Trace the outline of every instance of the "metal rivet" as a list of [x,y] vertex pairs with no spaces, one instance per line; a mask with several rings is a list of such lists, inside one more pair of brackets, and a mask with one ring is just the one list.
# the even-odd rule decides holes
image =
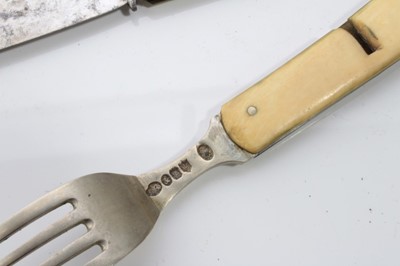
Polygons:
[[256,107],[255,106],[251,106],[249,107],[248,107],[247,111],[248,115],[252,116],[256,115],[258,111]]

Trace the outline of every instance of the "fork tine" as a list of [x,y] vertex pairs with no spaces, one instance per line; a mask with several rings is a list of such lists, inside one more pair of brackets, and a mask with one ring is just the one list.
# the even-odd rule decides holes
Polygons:
[[27,206],[8,220],[2,224],[0,224],[0,243],[1,243],[20,230],[31,223],[36,220],[59,207],[67,203],[71,199],[60,189],[64,188],[62,187],[51,192]]
[[47,243],[57,237],[76,226],[84,221],[83,219],[78,216],[75,212],[70,212],[67,216],[53,224],[31,239],[23,245],[18,248],[8,255],[7,257],[0,261],[0,265],[11,265],[17,262],[34,251]]
[[99,241],[92,232],[88,232],[88,233],[84,235],[67,246],[60,251],[52,255],[47,261],[42,264],[42,266],[48,266],[61,265],[74,258],[98,243]]

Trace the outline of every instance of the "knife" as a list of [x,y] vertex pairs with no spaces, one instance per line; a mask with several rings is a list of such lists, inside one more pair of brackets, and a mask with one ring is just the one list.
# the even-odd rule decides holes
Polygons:
[[[60,30],[64,29],[105,14],[125,6],[129,6],[133,10],[137,10],[137,5],[136,0],[4,0],[0,2],[0,50],[14,46]],[[165,0],[149,0],[148,3],[155,4]]]
[[[264,198],[265,201],[259,201],[257,202],[259,212],[264,212],[266,214],[265,217],[269,216],[269,222],[278,220],[278,218],[283,220],[284,218],[287,218],[287,216],[282,215],[283,211],[281,211],[277,216],[274,215],[277,214],[278,210],[275,207],[278,204],[278,206],[283,202],[281,201],[278,203],[279,200],[288,197],[286,202],[284,200],[283,203],[287,203],[293,199],[292,195],[290,195],[294,188],[299,185],[298,183],[293,184],[289,182],[297,178],[290,179],[285,181],[285,178],[288,178],[281,175],[278,176],[276,175],[274,176],[270,174],[271,173],[266,171],[271,170],[267,168],[275,168],[274,164],[278,161],[275,157],[270,156],[258,164],[257,167],[260,167],[266,172],[261,173],[262,176],[257,177],[253,175],[255,173],[253,168],[254,165],[250,165],[250,167],[245,170],[242,170],[242,172],[253,173],[243,178],[243,176],[239,177],[239,174],[235,176],[234,175],[236,171],[241,171],[239,169],[230,172],[229,179],[223,177],[224,175],[220,174],[217,172],[216,175],[215,172],[211,176],[206,177],[206,180],[209,180],[205,182],[209,182],[205,184],[206,186],[205,188],[199,184],[196,188],[201,188],[195,191],[197,195],[193,196],[193,195],[189,196],[190,194],[182,195],[181,201],[176,209],[179,209],[174,214],[179,214],[181,212],[190,211],[191,208],[193,210],[193,213],[197,212],[202,213],[209,211],[210,209],[213,209],[212,206],[206,208],[197,208],[200,207],[203,203],[194,206],[190,204],[199,202],[198,196],[202,197],[200,201],[206,199],[206,193],[209,197],[212,197],[217,194],[216,192],[215,186],[223,189],[223,186],[221,186],[221,183],[225,183],[225,189],[223,190],[223,196],[221,195],[221,202],[216,204],[221,204],[221,202],[228,201],[224,206],[226,206],[228,210],[228,214],[225,213],[223,215],[211,218],[204,217],[204,220],[201,220],[202,222],[199,222],[200,226],[198,225],[195,226],[196,223],[194,218],[188,219],[183,222],[172,215],[170,220],[174,221],[179,220],[179,223],[172,222],[164,227],[166,227],[169,229],[164,231],[173,230],[175,225],[179,234],[178,229],[181,230],[181,233],[179,236],[185,237],[185,234],[190,234],[187,240],[181,241],[175,239],[174,245],[171,245],[171,248],[169,250],[167,246],[165,249],[163,244],[159,244],[157,252],[154,252],[154,247],[152,245],[157,245],[157,243],[164,242],[160,241],[159,237],[157,237],[150,239],[150,247],[147,244],[148,254],[150,254],[157,258],[160,261],[164,259],[163,255],[168,256],[168,252],[165,251],[165,249],[168,249],[171,258],[183,256],[182,253],[179,254],[180,256],[175,255],[176,253],[173,253],[178,250],[182,250],[183,249],[177,248],[175,244],[176,242],[178,246],[181,243],[185,241],[187,245],[195,245],[193,254],[197,251],[199,253],[199,257],[204,255],[204,257],[207,257],[209,261],[214,260],[217,260],[217,254],[218,258],[221,258],[221,265],[246,265],[244,262],[243,264],[237,263],[237,264],[229,263],[228,259],[233,260],[232,258],[239,257],[238,260],[245,258],[247,255],[249,260],[255,260],[251,255],[257,256],[255,254],[254,249],[252,250],[253,253],[243,251],[242,253],[238,252],[230,256],[230,258],[226,258],[229,257],[228,251],[235,249],[230,246],[224,248],[227,250],[225,254],[224,251],[221,251],[223,248],[221,247],[223,243],[230,241],[228,239],[229,235],[224,235],[224,239],[218,236],[223,234],[227,230],[224,227],[232,228],[234,231],[235,225],[238,226],[238,222],[231,227],[229,227],[226,217],[229,215],[231,210],[230,209],[231,202],[238,202],[233,199],[232,195],[235,195],[229,192],[229,190],[234,190],[234,185],[231,185],[231,183],[228,184],[228,182],[235,182],[241,183],[242,185],[243,192],[246,192],[246,195],[248,190],[250,190],[250,186],[253,190],[257,189],[256,184],[260,184],[259,182],[262,179],[264,182],[262,186],[264,186],[264,193],[266,194],[263,197],[259,197],[260,195],[256,195],[255,191],[253,193],[248,193],[248,202],[254,201],[255,198],[263,200]],[[284,230],[290,230],[294,228],[294,226],[290,228],[285,229],[285,225],[287,224],[284,222],[281,224],[281,227],[271,227],[269,226],[268,222],[264,224],[260,220],[256,221],[258,223],[254,225],[254,227],[266,227],[267,233],[261,233],[259,234],[266,238],[270,235],[273,240],[270,240],[270,242],[275,242],[277,247],[276,249],[279,249],[278,246],[283,246],[283,243],[281,243],[286,241],[282,241],[282,239],[289,234],[283,234],[282,232],[288,232]],[[382,95],[389,96],[396,92],[396,90],[390,88],[390,80],[395,79],[392,77],[398,73],[396,72],[398,69],[397,67],[395,72],[392,71],[388,74],[383,75],[385,79],[381,78],[378,81],[374,82],[374,85],[377,85],[378,88],[376,86],[370,86],[372,91],[372,87],[374,87],[372,95],[379,95],[383,97]],[[178,87],[176,83],[172,85],[168,88],[169,92],[172,92],[172,95],[174,92],[179,92],[179,89],[181,89],[182,94],[177,97],[179,101],[186,101],[187,109],[189,112],[186,113],[194,114],[193,117],[191,116],[191,119],[196,120],[199,120],[199,116],[202,117],[202,114],[199,115],[197,111],[200,108],[194,109],[195,111],[190,113],[190,108],[193,108],[199,101],[200,103],[205,100],[203,98],[197,97],[195,100],[191,99],[190,104],[188,103],[190,99],[186,99],[186,94],[188,92],[184,91],[185,88],[182,86],[177,89],[177,91],[173,90],[171,87]],[[347,107],[344,112],[339,112],[339,115],[329,119],[329,123],[325,123],[310,132],[311,135],[318,135],[314,134],[316,131],[323,130],[326,125],[331,125],[331,122],[335,123],[335,127],[337,124],[341,124],[337,121],[340,120],[340,116],[344,114],[347,115],[347,118],[352,115],[348,113],[351,113]],[[194,237],[191,234],[196,234],[195,232],[198,229],[200,231],[201,229],[207,227],[209,230],[210,224],[212,229],[216,228],[216,230],[220,229],[218,233],[213,233],[213,235],[207,235],[205,234],[204,239],[199,240],[195,238],[197,236],[201,236],[200,233]],[[278,189],[279,193],[276,194],[270,194],[273,193],[274,189],[271,186],[271,180],[277,180],[277,182],[272,184],[277,184],[277,182],[285,182],[288,185],[286,188],[280,190]],[[174,138],[172,138],[174,140],[162,142],[161,141],[157,143],[161,143],[160,145],[163,150],[163,147],[167,146],[170,147],[169,151],[166,151],[167,155],[166,157],[169,157],[171,152],[174,153],[176,151],[173,148],[173,144],[177,144]],[[299,213],[304,213],[307,212],[307,216],[309,213],[307,208],[314,203],[316,203],[320,198],[317,200],[315,193],[312,193],[312,198],[310,201],[310,205],[305,204],[301,207],[301,210],[298,210]],[[225,95],[222,92],[217,92],[217,89],[214,90],[221,95],[221,97],[215,96],[215,101],[222,98],[229,94],[234,94],[235,92],[232,91],[235,90],[236,87],[240,87],[241,85],[235,86],[230,86],[231,89],[229,91],[225,91]],[[202,87],[202,88],[216,88],[219,87],[217,82],[217,85],[215,85],[212,82],[209,82],[209,78],[203,78],[207,80],[207,83],[211,83],[206,85],[194,85],[192,82],[188,87],[196,86],[197,88]],[[238,73],[237,76],[243,75],[252,77],[250,73],[254,74],[254,70],[257,70],[257,67],[252,66],[252,69],[249,67],[249,71],[247,71],[243,65],[240,68],[243,69],[243,73]],[[180,116],[171,116],[171,119],[170,119],[173,126],[178,126],[178,130],[180,130],[179,126],[181,121],[188,121],[188,119],[179,119]],[[365,100],[365,97],[362,97],[361,100],[355,102],[356,107],[360,107],[360,102],[363,103],[366,102],[369,105],[373,106],[376,102],[374,101],[375,99],[369,99]],[[291,235],[292,241],[288,241],[285,243],[285,247],[290,246],[290,247],[296,246],[293,244],[296,243],[296,238],[303,233],[299,232],[298,235],[295,236],[295,233]],[[258,259],[258,264],[253,264],[253,265],[265,265],[269,263],[262,264],[262,257],[268,257],[266,260],[269,260],[271,257],[275,258],[278,256],[275,254],[268,254],[268,256],[263,256],[260,253]],[[212,244],[208,244],[210,238],[215,239],[218,238],[220,246],[215,245],[211,246]],[[128,169],[130,166],[131,168],[136,168],[133,164],[131,165],[135,159],[131,158],[128,159],[127,170],[124,171],[128,172]],[[297,173],[297,176],[299,179],[302,179],[305,175],[310,176],[310,172],[312,171],[305,171],[305,173]],[[327,215],[327,218],[335,220],[337,213],[335,215],[334,212],[330,209],[330,214]],[[290,144],[294,144],[295,146],[305,141],[308,145],[307,138],[305,139],[302,137],[300,141],[295,141]],[[145,125],[145,120],[138,120],[135,116],[134,118],[130,117],[128,121],[142,121],[137,124],[142,124]],[[148,103],[144,106],[148,108],[143,108],[143,110],[152,109],[156,105],[152,103]],[[286,160],[286,167],[289,164],[291,168],[296,168],[294,165],[294,160]],[[185,72],[185,67],[182,67],[182,72],[179,72],[178,78],[179,80],[181,75],[186,76],[189,71]],[[144,88],[143,86],[148,86],[146,88],[151,87],[149,83],[146,84],[140,83],[139,87],[135,81],[135,87]],[[151,264],[148,261],[151,261],[153,257],[149,255],[150,258],[146,260],[146,263],[135,263],[139,265],[148,265]],[[47,58],[35,58],[35,63],[39,62],[46,62]],[[328,139],[331,139],[330,135],[331,132],[325,132],[322,134],[324,139],[328,136]],[[245,207],[245,212],[250,208],[253,210],[247,212],[251,214],[256,208],[253,206]],[[28,64],[21,64],[19,65],[20,68],[25,69],[31,62],[23,62]],[[346,172],[345,179],[348,180],[352,178],[351,174],[347,175],[347,167],[345,172]],[[296,208],[291,209],[284,214],[293,214],[292,210],[296,213]],[[165,263],[169,265],[185,265],[186,264],[181,262],[181,264],[176,264],[169,261],[169,263]],[[163,134],[172,134],[167,132],[172,128],[170,127],[167,128],[168,130],[162,130]],[[263,246],[259,249],[255,251],[271,250]],[[360,124],[360,121],[357,117],[354,119],[355,124]],[[140,97],[143,102],[146,102],[147,98],[145,99],[142,98],[146,96],[142,94]],[[247,184],[249,187],[244,187],[243,179],[247,180]],[[285,50],[286,54],[282,55],[281,57],[286,56],[288,51],[292,51],[290,49],[282,49]],[[309,40],[310,36],[313,36],[314,33],[309,33],[306,40]],[[321,155],[327,154],[326,150],[321,150]],[[146,163],[146,155],[141,158],[143,162]],[[348,181],[347,183],[344,183],[343,187],[349,189],[347,185],[349,185]],[[296,252],[296,254],[292,256],[298,258],[300,252]],[[320,176],[321,179],[327,180],[327,176]],[[132,84],[125,85],[127,88],[131,88],[133,85]],[[192,226],[190,229],[194,230],[191,233],[186,228]],[[199,251],[200,249],[207,248],[205,252],[200,254],[203,250]],[[320,145],[318,141],[313,142],[314,144],[311,145]],[[300,218],[292,224],[297,224],[298,220],[302,220],[304,217]],[[297,215],[291,215],[292,219],[295,220]],[[349,7],[343,10],[349,10],[352,4],[348,4]],[[132,139],[129,140],[133,143],[135,141],[133,139],[136,137],[132,136]],[[157,165],[157,160],[152,157],[153,163],[156,162]],[[219,86],[224,87],[231,84],[230,83]],[[197,95],[195,90],[191,91],[192,94]],[[146,153],[147,149],[142,149],[141,152]],[[364,96],[371,96],[371,91]],[[135,109],[136,112],[140,112],[141,108]],[[190,216],[192,213],[188,214],[182,215],[183,218],[184,216]],[[338,195],[339,198],[343,198],[343,194]],[[37,80],[36,87],[41,83]],[[191,126],[190,123],[184,127],[188,126],[189,130]],[[118,155],[114,154],[108,158],[111,158]],[[290,35],[288,33],[282,34],[282,36]],[[237,208],[243,210],[243,205]],[[258,36],[254,38],[254,41],[259,39]],[[264,61],[263,64],[268,64],[270,62]],[[190,203],[186,201],[190,201],[193,197],[193,202]],[[217,104],[215,102],[210,105],[213,106]],[[212,107],[203,107],[207,109],[211,109]],[[151,116],[152,112],[146,112],[146,114],[150,114]],[[131,259],[134,260],[136,256],[132,256]],[[82,46],[75,50],[83,49]],[[332,129],[332,131],[337,132],[337,129]],[[108,165],[112,165],[108,160],[107,163]],[[15,175],[15,178],[19,178],[18,174]],[[136,154],[137,150],[130,154]],[[8,192],[8,188],[5,188],[5,192]],[[269,50],[267,49],[269,46],[265,45],[266,50]],[[334,244],[330,245],[329,247],[334,247]],[[351,132],[347,132],[349,135],[352,135]],[[65,177],[72,174],[65,174]],[[329,24],[329,22],[324,21],[324,23]],[[273,36],[278,36],[278,39],[280,35],[278,34]],[[52,63],[54,58],[50,58]],[[26,134],[29,136],[30,134],[27,131]],[[291,145],[286,146],[287,147],[290,146],[293,149],[293,146]],[[360,182],[360,186],[365,184]],[[293,265],[291,263],[287,263],[287,265]],[[353,221],[351,219],[350,223],[353,224]],[[277,241],[277,235],[280,237],[278,238],[278,244]],[[113,65],[119,65],[113,62]],[[160,109],[156,109],[161,112],[161,106]],[[186,143],[186,140],[183,140],[184,144]],[[320,187],[314,189],[317,191]],[[192,253],[184,251],[183,253]],[[321,259],[322,255],[319,255],[319,258]],[[53,57],[59,56],[54,54]],[[138,140],[143,138],[137,137]],[[104,168],[110,167],[105,165]],[[278,159],[279,155],[282,155],[282,153],[278,154]],[[266,165],[270,167],[262,167]],[[277,196],[278,194],[281,195],[282,197]],[[308,194],[304,196],[308,198]],[[213,248],[216,252],[212,252]],[[339,259],[345,260],[343,257]],[[206,261],[203,265],[207,265]],[[265,51],[266,54],[270,51]],[[210,77],[211,80],[213,80],[213,77]],[[155,131],[157,128],[152,128]],[[35,174],[38,177],[41,175]],[[256,192],[261,192],[261,189]],[[243,224],[243,221],[240,221],[241,224]],[[328,222],[328,227],[329,227],[330,222]],[[302,45],[297,43],[295,45]],[[159,95],[158,93],[152,95]],[[293,159],[295,158],[295,156],[291,157]],[[187,227],[181,228],[186,225]],[[58,77],[62,81],[62,78]],[[176,79],[176,77],[170,79]],[[108,86],[104,86],[103,89]],[[350,111],[354,111],[354,109],[350,110]],[[285,149],[285,146],[281,148]],[[307,153],[307,150],[303,152]],[[317,168],[319,165],[315,165]],[[31,196],[30,199],[35,196]],[[182,210],[182,206],[185,210]],[[215,223],[209,221],[215,221]],[[193,237],[196,241],[193,241]],[[218,256],[223,253],[222,256]],[[365,257],[371,257],[367,255]],[[215,262],[215,265],[219,264]],[[197,265],[201,265],[199,262]],[[179,132],[177,135],[180,136]],[[5,196],[4,199],[8,198]],[[76,47],[75,45],[70,45]],[[161,95],[166,95],[161,93]],[[172,97],[167,99],[172,99]],[[137,115],[132,113],[132,115]],[[326,145],[326,147],[331,145]],[[298,161],[296,160],[296,165]],[[68,167],[71,168],[69,164]],[[204,182],[204,180],[199,182]],[[171,239],[173,239],[171,234]],[[326,243],[323,241],[321,243]],[[156,264],[156,262],[151,263]],[[273,264],[273,262],[268,264]],[[227,70],[228,73],[230,70]],[[157,121],[158,124],[160,121]],[[184,133],[187,135],[187,132]],[[50,185],[47,185],[48,188]],[[227,185],[229,188],[226,188]],[[239,190],[236,190],[237,193]],[[300,207],[298,204],[297,207]],[[335,254],[340,253],[336,252]],[[315,255],[316,258],[318,255]],[[353,3],[357,1],[353,1]],[[267,69],[269,66],[267,65]],[[262,71],[266,71],[264,69]],[[186,77],[182,77],[186,79]],[[370,123],[374,123],[375,121]],[[181,133],[183,135],[184,132]],[[220,178],[222,178],[222,182]],[[166,234],[170,232],[166,232]],[[192,72],[194,71],[191,69]],[[380,92],[378,93],[377,90]],[[41,151],[38,149],[39,152]],[[308,179],[309,182],[311,181]],[[130,266],[132,263],[129,264]],[[194,46],[196,48],[197,46]],[[207,61],[207,59],[204,60]],[[242,61],[239,60],[242,63]],[[205,91],[202,92],[205,93]],[[176,102],[173,103],[176,104]],[[365,115],[365,113],[362,114]],[[96,123],[96,121],[93,122]],[[348,125],[348,123],[345,122]],[[151,137],[148,137],[150,139]],[[145,144],[142,145],[145,146]],[[175,146],[178,147],[178,145]],[[288,159],[287,157],[285,159]],[[317,162],[319,164],[320,162]],[[353,186],[350,186],[352,188]],[[207,191],[207,193],[204,192]],[[171,211],[172,208],[169,211]],[[325,212],[325,210],[322,211]],[[197,218],[197,216],[194,217]],[[280,233],[280,235],[277,234]],[[242,237],[244,236],[240,235]],[[195,242],[194,244],[192,242]],[[206,244],[204,242],[207,242]],[[298,248],[301,249],[301,247]],[[184,259],[181,260],[184,261]],[[305,265],[306,263],[303,263]]]

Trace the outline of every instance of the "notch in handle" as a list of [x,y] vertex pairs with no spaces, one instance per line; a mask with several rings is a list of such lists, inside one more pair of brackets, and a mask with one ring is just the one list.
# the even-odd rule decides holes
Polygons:
[[396,62],[400,59],[400,0],[373,0],[355,14],[341,27],[331,32],[273,73],[227,103],[222,108],[221,112],[222,122],[227,133],[234,142],[243,149],[255,155],[265,150],[368,81]]

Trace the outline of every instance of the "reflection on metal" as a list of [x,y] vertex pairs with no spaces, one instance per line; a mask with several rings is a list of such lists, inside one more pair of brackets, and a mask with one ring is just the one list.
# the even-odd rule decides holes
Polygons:
[[146,192],[160,209],[164,208],[172,198],[197,177],[208,170],[216,166],[223,164],[239,164],[244,163],[256,156],[241,149],[235,144],[231,140],[224,129],[219,116],[215,116],[211,121],[210,126],[208,131],[202,139],[182,156],[171,163],[154,171],[138,176],[139,180],[146,189]]

